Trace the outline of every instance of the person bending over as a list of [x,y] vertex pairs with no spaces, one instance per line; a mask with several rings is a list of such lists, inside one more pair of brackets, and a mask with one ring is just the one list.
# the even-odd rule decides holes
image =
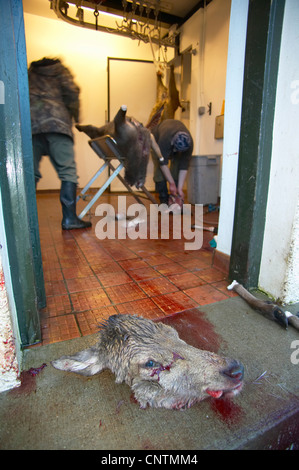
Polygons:
[[[178,197],[183,204],[184,198],[183,186],[186,178],[189,165],[193,150],[193,140],[191,134],[183,123],[178,120],[172,119],[166,119],[152,130],[152,148],[155,158],[153,158],[154,166],[154,179],[156,191],[159,195],[160,203],[169,203],[169,193],[174,197]],[[170,160],[170,169],[168,164]],[[168,191],[167,182],[169,187],[169,192]]]

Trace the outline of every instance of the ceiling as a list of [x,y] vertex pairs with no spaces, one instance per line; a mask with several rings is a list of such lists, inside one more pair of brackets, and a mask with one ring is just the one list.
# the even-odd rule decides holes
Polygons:
[[198,10],[209,4],[213,0],[23,0],[23,6],[24,12],[53,19],[59,19],[73,25],[115,34],[146,42],[150,42],[167,47],[178,47],[179,27],[186,21]]
[[[157,0],[161,11],[159,18],[162,22],[169,25],[176,24],[181,25],[200,8],[204,7],[204,3],[208,4],[213,0]],[[50,10],[50,0],[23,0],[23,8],[25,12],[50,18],[57,18],[53,10]],[[122,0],[88,0],[80,2],[89,4],[98,5],[98,10],[108,11],[122,16],[124,9]],[[128,13],[132,8],[132,0],[129,0],[127,9]],[[73,0],[68,3],[76,4],[78,1]],[[137,4],[142,3],[137,0]],[[152,0],[153,5],[156,0]]]

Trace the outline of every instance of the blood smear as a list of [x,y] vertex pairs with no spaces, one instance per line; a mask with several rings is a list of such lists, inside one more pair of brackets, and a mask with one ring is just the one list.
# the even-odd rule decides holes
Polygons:
[[238,424],[241,421],[243,414],[242,408],[238,405],[229,399],[224,398],[222,399],[211,399],[210,402],[211,408],[216,415],[224,422],[229,426]]
[[207,319],[205,314],[196,308],[192,308],[184,311],[164,318],[159,320],[163,323],[168,325],[176,329],[181,339],[185,341],[189,344],[194,347],[212,352],[217,353],[220,347],[225,341],[215,332],[214,325]]

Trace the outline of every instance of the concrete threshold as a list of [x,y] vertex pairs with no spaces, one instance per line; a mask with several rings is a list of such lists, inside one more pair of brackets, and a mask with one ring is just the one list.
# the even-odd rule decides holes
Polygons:
[[[266,319],[251,309],[239,296],[192,310],[189,323],[185,311],[174,316],[174,322],[185,315],[185,327],[179,333],[184,340],[196,341],[196,335],[202,344],[213,345],[217,352],[240,360],[245,365],[245,384],[241,393],[233,399],[208,399],[184,411],[157,409],[141,410],[133,398],[130,388],[125,384],[116,385],[113,373],[105,371],[97,376],[89,378],[56,370],[50,365],[50,361],[65,354],[71,354],[96,342],[96,334],[59,343],[28,349],[24,352],[24,369],[22,373],[22,385],[18,388],[0,394],[0,449],[7,449],[130,450],[158,451],[163,450],[225,450],[248,449],[299,449],[299,402],[298,391],[299,377],[298,352],[298,331],[291,327],[285,330],[277,324]],[[34,377],[28,372],[30,368],[38,368],[38,372]],[[287,308],[294,313],[298,311],[298,304]]]

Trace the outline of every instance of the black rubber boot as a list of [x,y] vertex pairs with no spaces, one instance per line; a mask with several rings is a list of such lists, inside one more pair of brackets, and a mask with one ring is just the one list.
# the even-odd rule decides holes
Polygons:
[[60,200],[62,207],[63,218],[62,221],[62,229],[67,230],[85,228],[91,227],[91,222],[86,222],[78,218],[76,214],[76,183],[71,182],[63,181],[61,185],[60,196]]
[[163,203],[168,204],[169,195],[168,193],[168,189],[166,181],[162,181],[160,182],[156,182],[155,185],[155,189],[156,191],[159,195],[159,199],[161,204]]

